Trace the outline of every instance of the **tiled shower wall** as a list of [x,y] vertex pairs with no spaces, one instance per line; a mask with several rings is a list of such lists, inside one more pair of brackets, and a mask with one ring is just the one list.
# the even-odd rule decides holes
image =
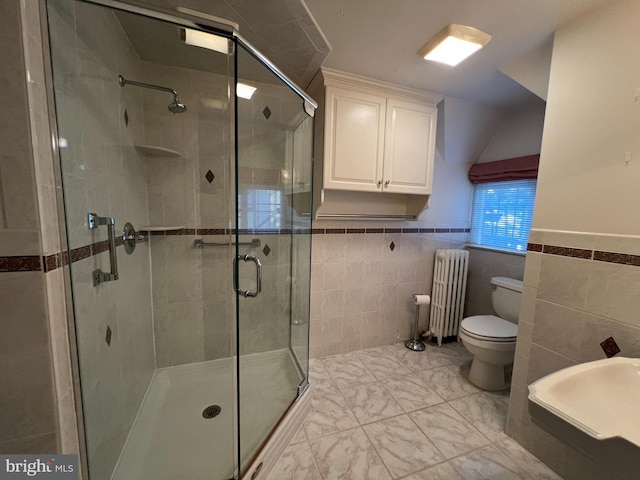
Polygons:
[[[153,300],[157,366],[161,367],[228,357],[234,345],[235,301],[232,285],[232,260],[235,253],[235,234],[228,233],[235,227],[235,183],[229,160],[231,155],[227,76],[182,68],[142,62],[142,81],[169,86],[177,91],[187,107],[187,112],[174,115],[167,111],[166,94],[144,90],[144,144],[168,148],[180,153],[179,157],[151,157],[146,158],[150,225],[182,227],[175,231],[168,230],[151,235]],[[300,102],[288,102],[287,88],[252,81],[258,88],[250,101],[239,99],[239,186],[270,188],[287,191],[281,173],[288,154],[287,122],[300,110]],[[261,247],[241,246],[239,253],[256,255],[263,264],[263,290],[258,298],[240,299],[240,353],[253,353],[288,347],[289,329],[288,315],[291,273],[289,269],[291,241],[289,235],[276,232],[240,236],[242,242],[260,239]],[[241,289],[252,289],[255,274],[250,266],[240,263]],[[194,249],[194,239],[228,245]],[[283,228],[287,222],[286,211],[283,207]],[[262,114],[267,106],[270,114]]]
[[621,356],[640,357],[640,322],[637,313],[640,309],[640,298],[637,293],[637,287],[640,283],[640,237],[610,235],[590,233],[531,230],[526,264],[523,301],[514,368],[507,428],[507,433],[567,479],[607,479],[609,475],[588,458],[554,437],[533,423],[529,414],[527,401],[528,385],[543,376],[571,365],[606,358],[600,343],[612,336],[621,349]]

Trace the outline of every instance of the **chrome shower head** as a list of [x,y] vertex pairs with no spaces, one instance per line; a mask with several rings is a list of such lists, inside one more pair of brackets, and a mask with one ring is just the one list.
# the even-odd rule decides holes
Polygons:
[[118,75],[118,82],[121,87],[123,87],[126,85],[132,85],[140,87],[158,90],[168,92],[173,94],[174,98],[173,102],[168,105],[168,109],[173,113],[184,113],[187,109],[186,105],[180,102],[177,92],[171,88],[167,87],[140,82],[125,79],[122,75]]
[[182,113],[186,111],[187,109],[186,105],[180,102],[178,95],[174,95],[174,99],[172,103],[167,106],[168,110],[174,114],[178,113]]

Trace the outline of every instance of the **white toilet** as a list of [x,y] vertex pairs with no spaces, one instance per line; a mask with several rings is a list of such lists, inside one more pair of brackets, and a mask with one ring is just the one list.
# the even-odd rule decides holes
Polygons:
[[468,378],[474,384],[483,390],[502,390],[508,388],[509,382],[506,376],[506,366],[511,365],[514,361],[518,322],[522,292],[522,281],[504,277],[492,277],[491,281],[492,293],[492,305],[498,316],[492,315],[480,315],[464,318],[460,324],[459,337],[469,352],[474,356]]

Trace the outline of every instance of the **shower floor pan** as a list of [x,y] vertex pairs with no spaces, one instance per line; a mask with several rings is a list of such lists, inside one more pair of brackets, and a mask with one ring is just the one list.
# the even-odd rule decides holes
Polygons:
[[[234,370],[231,357],[206,362],[163,368],[156,370],[111,478],[115,480],[150,479],[158,480],[182,478],[193,480],[225,480],[233,477],[235,415],[233,374]],[[260,445],[260,441],[273,427],[293,399],[299,382],[299,375],[288,349],[242,356],[240,372],[241,402],[241,459],[249,461]],[[211,418],[203,418],[204,409],[217,405],[221,411]],[[208,414],[217,413],[217,408],[209,408]]]

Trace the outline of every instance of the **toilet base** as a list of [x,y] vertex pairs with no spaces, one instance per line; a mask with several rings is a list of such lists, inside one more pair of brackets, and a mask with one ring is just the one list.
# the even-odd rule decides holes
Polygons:
[[468,378],[471,383],[484,390],[494,391],[507,389],[509,386],[509,382],[506,378],[506,365],[497,365],[486,362],[476,356],[474,356]]

